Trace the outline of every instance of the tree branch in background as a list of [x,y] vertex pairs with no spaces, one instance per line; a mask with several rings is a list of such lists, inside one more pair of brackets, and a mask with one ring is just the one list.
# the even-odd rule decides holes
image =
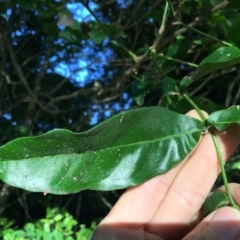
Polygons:
[[39,102],[34,93],[30,88],[28,84],[20,67],[14,53],[11,45],[11,41],[5,37],[5,43],[11,58],[12,63],[16,73],[20,81],[25,87],[27,91],[31,98],[31,100],[36,102],[43,110],[48,111],[43,105]]

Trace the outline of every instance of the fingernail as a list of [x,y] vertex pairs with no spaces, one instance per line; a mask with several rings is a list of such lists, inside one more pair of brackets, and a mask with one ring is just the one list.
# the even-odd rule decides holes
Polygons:
[[216,211],[216,212],[211,219],[208,225],[209,229],[215,232],[224,239],[233,240],[237,240],[240,236],[240,212],[237,210],[230,207],[225,207]]

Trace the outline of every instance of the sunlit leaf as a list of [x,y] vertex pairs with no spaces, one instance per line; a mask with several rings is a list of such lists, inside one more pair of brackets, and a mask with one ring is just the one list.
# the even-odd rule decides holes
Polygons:
[[114,189],[124,188],[142,183],[151,178],[159,174],[167,171],[183,160],[196,145],[199,140],[201,132],[203,128],[203,123],[196,119],[172,112],[164,108],[158,107],[151,107],[127,111],[117,115],[107,120],[101,124],[86,132],[80,133],[74,133],[67,130],[54,130],[40,136],[20,138],[10,142],[0,148],[0,179],[11,185],[33,191],[48,193],[63,194],[77,192],[84,189],[111,190]]
[[234,162],[231,167],[231,169],[236,169],[240,170],[240,161],[236,161],[238,162]]
[[239,105],[237,106],[233,106],[227,109],[223,110],[217,111],[211,114],[207,120],[209,124],[211,124],[217,129],[220,131],[224,130],[227,127],[231,124],[236,123],[240,125],[240,107]]
[[229,201],[227,195],[223,192],[217,191],[215,192],[214,192],[210,195],[207,198],[204,203],[204,216],[205,216],[217,209],[221,207],[229,205]]

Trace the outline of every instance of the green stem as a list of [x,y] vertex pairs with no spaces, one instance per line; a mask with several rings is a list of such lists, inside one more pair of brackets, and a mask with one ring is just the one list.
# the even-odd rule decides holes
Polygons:
[[169,5],[167,0],[165,6],[162,20],[160,29],[159,30],[159,35],[162,35],[165,29],[166,23],[167,14],[168,10],[168,7]]
[[170,0],[167,0],[171,10],[173,17],[175,13],[175,12],[172,4]]
[[221,172],[222,177],[226,191],[227,196],[230,203],[232,207],[236,208],[236,209],[240,210],[240,209],[235,203],[232,197],[231,191],[230,190],[229,185],[226,174],[224,167],[224,164],[222,156],[219,145],[217,138],[213,130],[210,130],[210,133],[214,143],[218,158],[220,166]]
[[181,60],[173,58],[172,57],[166,56],[162,54],[158,55],[166,59],[177,62],[191,66],[197,68],[198,66],[198,65],[193,63]]
[[154,50],[152,49],[150,49],[150,53],[156,66],[158,72],[161,73],[165,78],[166,76],[166,75],[161,68],[158,63],[156,58],[156,54]]
[[229,46],[233,46],[233,45],[225,41],[223,41],[219,39],[205,33],[199,30],[197,30],[197,29],[190,26],[180,21],[176,22],[181,25],[182,25],[188,29],[189,29],[198,33],[215,41],[221,42],[221,43],[226,45]]
[[167,15],[168,9],[168,2],[166,1],[163,15],[161,25],[159,29],[157,38],[156,39],[152,45],[149,49],[151,51],[155,51],[156,53],[156,49],[162,38],[165,30],[166,24]]
[[[237,209],[240,210],[240,207],[237,206],[232,197],[231,191],[230,190],[229,185],[224,167],[224,162],[222,156],[217,138],[213,130],[210,129],[209,131],[213,140],[214,144],[217,154],[220,166],[221,172],[222,177],[226,191],[227,196],[230,203],[232,207]],[[203,121],[204,122],[206,123],[206,118],[202,112],[196,104],[185,94],[181,95],[191,104],[198,113]]]
[[200,109],[187,95],[188,94],[182,94],[182,95],[193,107],[198,113],[204,123],[206,123],[207,119],[206,118]]

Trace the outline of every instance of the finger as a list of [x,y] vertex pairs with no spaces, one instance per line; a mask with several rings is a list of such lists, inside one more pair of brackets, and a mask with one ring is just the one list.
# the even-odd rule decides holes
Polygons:
[[239,239],[240,235],[240,212],[237,210],[230,207],[225,207],[219,209],[215,211],[209,215],[190,233],[186,236],[183,240],[222,240],[226,239],[227,240],[234,240]]
[[[100,224],[116,223],[122,227],[126,224],[133,223],[138,226],[143,226],[150,221],[154,214],[157,209],[164,198],[168,190],[174,179],[185,163],[191,154],[193,154],[193,150],[186,159],[168,172],[155,177],[140,185],[135,187],[129,188],[121,197],[108,215]],[[191,117],[200,118],[196,111],[193,110],[186,114]]]
[[[188,160],[176,177],[173,183],[169,189],[164,199],[157,210],[156,213],[149,223],[149,225],[145,228],[148,232],[156,234],[161,237],[171,238],[176,239],[184,230],[191,222],[193,218],[201,207],[212,187],[220,171],[218,159],[214,145],[210,134],[206,134],[198,146],[194,153]],[[240,126],[236,125],[232,125],[223,132],[216,132],[217,138],[218,139],[222,155],[224,160],[228,159],[232,153],[238,146],[240,139]],[[176,225],[176,223],[182,223],[176,231],[169,231],[167,228],[159,227],[168,224]]]

